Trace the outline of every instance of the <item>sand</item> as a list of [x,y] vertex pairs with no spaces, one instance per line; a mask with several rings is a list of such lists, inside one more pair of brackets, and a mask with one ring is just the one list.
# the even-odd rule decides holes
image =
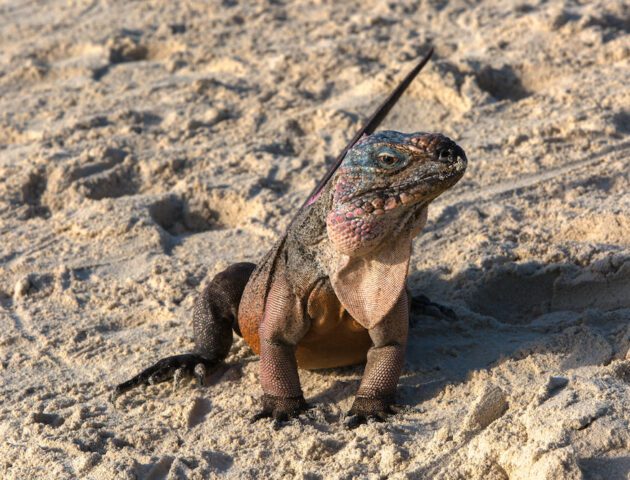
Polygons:
[[[0,477],[7,479],[213,478],[630,479],[630,9],[624,1],[401,1],[212,2],[34,1],[11,0],[0,3]],[[437,54],[383,126],[404,131],[439,131],[454,138],[468,152],[469,168],[461,183],[433,203],[425,232],[416,240],[408,283],[414,295],[424,295],[454,310],[457,318],[413,312],[407,357],[398,395],[406,409],[386,423],[371,423],[350,431],[341,425],[363,371],[360,367],[300,373],[306,398],[316,407],[306,416],[276,431],[270,421],[248,422],[259,408],[258,360],[241,340],[235,343],[225,367],[211,376],[205,389],[188,382],[175,392],[169,383],[130,393],[113,405],[108,399],[112,387],[162,357],[192,348],[191,306],[204,281],[234,261],[257,261],[271,245],[344,143],[431,43]]]

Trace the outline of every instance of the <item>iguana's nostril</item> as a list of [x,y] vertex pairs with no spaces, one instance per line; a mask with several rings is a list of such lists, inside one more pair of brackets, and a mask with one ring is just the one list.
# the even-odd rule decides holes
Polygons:
[[438,160],[441,162],[450,162],[455,159],[454,150],[450,147],[446,147],[438,150],[437,155]]
[[451,142],[440,147],[436,150],[435,155],[437,161],[448,164],[453,163],[458,159],[467,160],[463,150],[457,145]]

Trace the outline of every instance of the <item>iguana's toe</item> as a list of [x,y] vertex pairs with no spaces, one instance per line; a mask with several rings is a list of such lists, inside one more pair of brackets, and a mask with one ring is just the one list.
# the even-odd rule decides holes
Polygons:
[[251,422],[253,423],[265,418],[270,418],[274,420],[274,429],[280,428],[284,423],[293,418],[297,417],[310,408],[302,396],[285,398],[283,397],[277,397],[265,394],[262,398],[262,410],[253,416]]
[[206,366],[202,363],[198,363],[194,368],[193,373],[199,387],[203,387],[205,384],[205,379],[207,374],[207,370]]
[[415,313],[440,318],[446,318],[454,321],[458,319],[458,317],[454,310],[441,304],[432,301],[426,296],[421,294],[411,297],[411,310]]
[[393,399],[389,398],[378,398],[356,397],[355,400],[344,421],[344,425],[349,429],[353,429],[369,421],[384,422],[392,415],[399,413],[403,408],[393,403]]
[[176,369],[173,375],[173,391],[175,391],[179,389],[187,375],[186,374],[183,368],[179,368],[177,369]]

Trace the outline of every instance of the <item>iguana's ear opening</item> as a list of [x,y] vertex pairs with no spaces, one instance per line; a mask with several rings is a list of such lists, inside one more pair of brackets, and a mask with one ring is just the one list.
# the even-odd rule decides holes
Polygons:
[[343,306],[357,322],[368,329],[378,324],[389,312],[394,306],[405,288],[411,251],[411,238],[399,238],[392,242],[389,242],[377,250],[362,256],[352,257],[341,254],[332,269],[330,281],[337,296]]

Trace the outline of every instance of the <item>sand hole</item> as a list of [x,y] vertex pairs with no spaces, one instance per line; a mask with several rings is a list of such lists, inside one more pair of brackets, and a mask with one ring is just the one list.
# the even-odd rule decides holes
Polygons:
[[509,324],[527,324],[543,314],[558,311],[569,311],[580,312],[593,308],[607,311],[623,308],[630,308],[630,298],[627,294],[630,289],[630,260],[617,266],[603,263],[586,268],[579,268],[573,265],[554,265],[531,272],[527,265],[510,266],[490,272],[484,281],[480,283],[468,297],[467,302],[471,309]]
[[65,422],[64,418],[56,414],[50,413],[45,413],[40,412],[33,414],[33,421],[38,423],[51,426],[55,428],[60,426]]
[[517,324],[527,324],[534,318],[550,311],[554,283],[560,272],[545,272],[529,275],[512,270],[505,271],[499,270],[491,275],[475,289],[467,302],[472,310],[496,318],[504,323]]
[[114,64],[146,60],[149,50],[145,45],[140,42],[139,35],[135,34],[128,34],[126,35],[121,35],[108,40],[107,45],[109,52],[109,59],[110,63]]
[[93,200],[97,200],[105,198],[115,198],[127,195],[132,195],[136,193],[138,189],[137,181],[134,170],[130,164],[122,164],[82,179],[77,182],[78,191],[85,197]]
[[196,192],[188,197],[184,196],[172,195],[155,203],[149,207],[151,216],[156,223],[174,236],[213,230],[236,228],[245,224],[259,210],[258,205],[252,205],[235,192],[225,189],[211,189],[210,191]]
[[201,455],[205,462],[214,470],[218,472],[224,472],[230,469],[234,463],[234,459],[229,455],[222,452],[216,451],[205,451],[201,453]]
[[108,147],[97,147],[88,153],[75,160],[52,167],[48,171],[47,185],[43,197],[45,205],[54,211],[63,210],[76,201],[77,196],[94,200],[106,198],[114,198],[137,193],[139,186],[136,166],[134,161],[125,150]]
[[509,100],[516,101],[525,98],[531,94],[522,83],[521,77],[512,66],[507,65],[497,68],[486,65],[476,75],[476,79],[478,86],[498,100]]
[[163,200],[158,201],[149,207],[149,212],[153,220],[165,230],[172,235],[177,236],[192,233],[197,233],[209,230],[224,228],[218,221],[218,214],[211,209],[203,210],[192,208],[186,200],[176,196],[171,196]]
[[597,16],[593,16],[586,21],[584,27],[600,27],[604,32],[603,39],[605,43],[619,36],[630,34],[630,21],[627,19],[609,12],[604,12]]
[[37,169],[30,172],[29,173],[26,180],[22,185],[21,192],[21,202],[29,207],[25,215],[26,218],[31,218],[35,217],[48,218],[50,215],[50,209],[43,203],[42,198],[44,192],[47,186],[47,177],[45,173],[42,169]]
[[621,134],[630,134],[630,110],[623,110],[613,115],[612,122],[617,132]]

